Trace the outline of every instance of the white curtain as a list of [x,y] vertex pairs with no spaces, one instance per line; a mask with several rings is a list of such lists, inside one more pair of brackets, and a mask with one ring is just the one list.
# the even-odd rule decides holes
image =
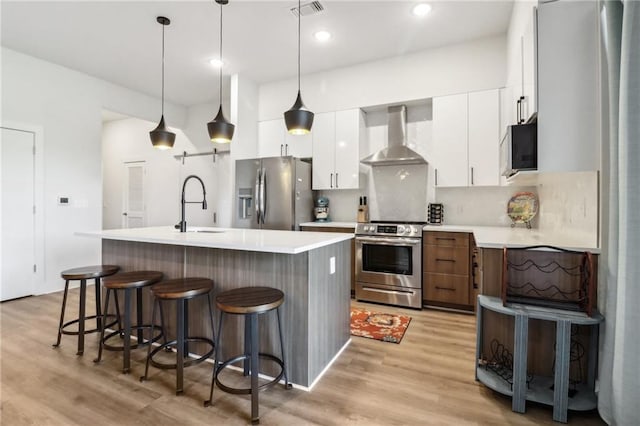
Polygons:
[[603,177],[603,242],[600,272],[599,307],[605,317],[600,343],[599,396],[599,413],[606,422],[612,425],[640,425],[640,63],[640,2],[632,0],[601,1],[602,44],[606,66],[603,71],[604,92],[608,92],[608,99],[603,99],[603,111],[608,112],[603,126],[610,130],[604,138],[603,151]]

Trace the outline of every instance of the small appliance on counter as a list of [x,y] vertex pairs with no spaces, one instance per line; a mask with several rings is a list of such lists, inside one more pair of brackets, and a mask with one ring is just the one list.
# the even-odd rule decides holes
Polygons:
[[443,203],[428,203],[428,223],[431,225],[443,225]]
[[329,216],[329,198],[320,196],[322,197],[318,197],[315,203],[314,212],[315,222],[326,222],[330,221]]
[[360,223],[368,223],[369,221],[369,214],[367,202],[367,198],[365,195],[364,197],[360,197],[359,201],[359,205],[357,213],[357,222]]

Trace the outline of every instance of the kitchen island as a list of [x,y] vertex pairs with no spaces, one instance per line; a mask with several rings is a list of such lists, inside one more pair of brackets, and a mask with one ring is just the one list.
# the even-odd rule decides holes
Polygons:
[[[350,256],[351,234],[338,234],[265,230],[211,228],[192,228],[183,234],[169,226],[143,228],[82,232],[77,235],[102,238],[102,263],[120,265],[123,271],[140,270],[157,270],[163,272],[166,278],[197,276],[211,278],[214,282],[213,296],[222,291],[245,286],[269,286],[282,290],[286,297],[281,309],[283,332],[285,339],[285,353],[290,381],[301,388],[310,389],[349,342],[350,305]],[[244,327],[241,319],[231,315],[222,333],[222,358],[242,353],[242,335]],[[261,321],[261,336],[260,351],[280,355],[275,314],[267,314]],[[211,334],[206,314],[206,300],[196,300],[190,302],[190,335]],[[171,339],[175,331],[175,314],[168,305],[165,310],[166,325]],[[277,374],[278,368],[265,361],[261,367],[261,372],[269,376]],[[143,295],[145,314],[148,318],[151,305],[151,296],[147,290]],[[201,349],[195,344],[192,353]]]

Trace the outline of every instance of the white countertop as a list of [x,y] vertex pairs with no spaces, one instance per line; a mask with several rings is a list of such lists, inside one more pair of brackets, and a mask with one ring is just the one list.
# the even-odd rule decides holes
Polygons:
[[523,247],[539,245],[547,245],[571,250],[582,251],[589,251],[593,253],[600,253],[600,249],[595,245],[589,236],[584,236],[577,234],[565,234],[558,232],[546,232],[536,229],[528,229],[521,227],[497,227],[465,225],[428,225],[422,229],[425,231],[464,232],[473,233],[477,246],[483,248]]
[[355,230],[356,226],[356,222],[334,222],[328,221],[330,222],[311,222],[301,223],[300,226],[310,227],[314,227],[345,228],[352,228]]
[[215,248],[249,251],[295,254],[301,253],[353,238],[352,234],[345,233],[305,232],[249,229],[190,227],[186,233],[182,233],[170,226],[154,227],[106,230],[89,232],[77,232],[76,235],[102,238],[106,239],[152,243]]

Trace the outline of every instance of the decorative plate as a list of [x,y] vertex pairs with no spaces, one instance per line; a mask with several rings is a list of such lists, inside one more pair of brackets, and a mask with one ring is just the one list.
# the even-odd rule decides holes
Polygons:
[[528,224],[535,216],[538,210],[538,200],[537,195],[531,192],[519,192],[514,194],[508,202],[507,209],[507,213],[514,224],[519,223],[524,223]]

